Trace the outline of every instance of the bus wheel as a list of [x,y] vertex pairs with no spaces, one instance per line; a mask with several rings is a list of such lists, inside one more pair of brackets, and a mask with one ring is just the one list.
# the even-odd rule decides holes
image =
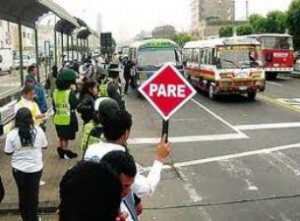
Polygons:
[[254,91],[250,91],[252,92],[248,92],[247,95],[247,99],[250,101],[254,101],[256,97],[256,94],[258,94]]
[[209,93],[209,97],[211,100],[215,100],[216,98],[216,96],[214,86],[210,84],[209,88],[209,92],[208,95]]
[[270,72],[268,73],[266,73],[266,79],[269,80],[275,80],[277,78],[278,74],[279,73]]

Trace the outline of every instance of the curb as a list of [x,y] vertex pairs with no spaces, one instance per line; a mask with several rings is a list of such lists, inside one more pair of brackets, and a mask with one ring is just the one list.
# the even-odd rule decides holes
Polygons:
[[[38,211],[39,214],[45,214],[56,213],[59,203],[58,201],[45,201],[43,202],[39,202],[39,206]],[[18,203],[3,203],[5,204],[1,204],[0,213],[0,215],[17,215],[21,214],[19,212]]]

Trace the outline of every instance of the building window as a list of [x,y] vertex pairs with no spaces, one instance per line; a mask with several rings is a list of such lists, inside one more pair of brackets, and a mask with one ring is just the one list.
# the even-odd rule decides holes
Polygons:
[[27,33],[27,38],[30,39],[30,33]]
[[26,39],[26,33],[24,32],[22,34],[24,39],[25,37]]

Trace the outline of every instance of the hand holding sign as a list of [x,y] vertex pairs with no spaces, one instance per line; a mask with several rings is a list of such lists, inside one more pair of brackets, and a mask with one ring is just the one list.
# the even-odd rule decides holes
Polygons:
[[167,136],[168,135],[164,134],[159,144],[157,145],[156,150],[156,160],[162,162],[162,164],[164,160],[169,156],[170,152],[170,144],[167,140]]

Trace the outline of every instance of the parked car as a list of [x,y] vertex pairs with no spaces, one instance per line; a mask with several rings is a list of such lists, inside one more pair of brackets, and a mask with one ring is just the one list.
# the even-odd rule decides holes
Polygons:
[[8,48],[4,49],[0,49],[0,71],[5,72],[10,72],[12,70],[13,64],[13,57],[12,50]]
[[[36,60],[35,56],[29,55],[23,55],[23,67],[26,68],[31,65],[34,64],[36,64]],[[16,55],[14,58],[14,66],[16,69],[20,68],[20,59],[19,55]]]

